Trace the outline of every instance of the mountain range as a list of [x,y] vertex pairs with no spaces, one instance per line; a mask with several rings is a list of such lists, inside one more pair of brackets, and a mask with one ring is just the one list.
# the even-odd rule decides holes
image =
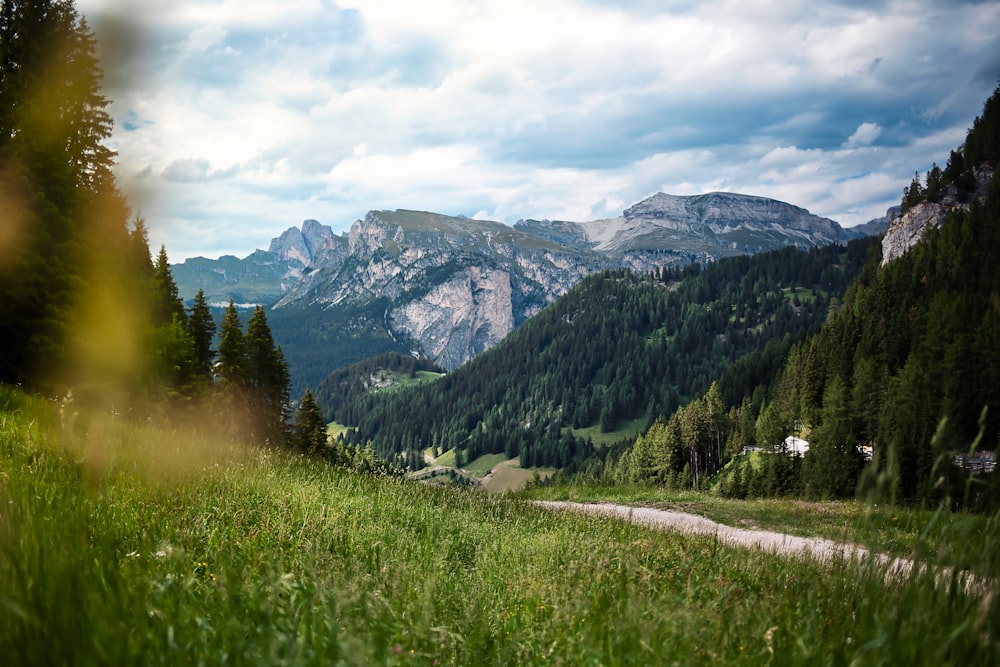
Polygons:
[[680,196],[659,193],[625,209],[619,217],[583,222],[522,219],[513,225],[419,211],[371,211],[342,235],[312,219],[273,238],[268,251],[258,250],[242,260],[229,255],[216,260],[193,258],[171,268],[183,299],[190,299],[201,288],[210,302],[267,305],[276,340],[283,346],[295,381],[294,391],[317,384],[328,372],[373,355],[394,350],[419,355],[451,371],[481,353],[588,275],[606,269],[627,268],[639,273],[793,246],[803,248],[821,246],[884,231],[892,214],[864,229],[843,229],[837,222],[811,214],[802,208],[768,198],[728,193]]

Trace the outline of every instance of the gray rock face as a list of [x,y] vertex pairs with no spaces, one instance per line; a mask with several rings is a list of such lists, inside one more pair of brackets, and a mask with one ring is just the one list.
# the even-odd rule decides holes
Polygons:
[[695,261],[708,262],[727,256],[760,252],[787,246],[807,247],[849,240],[855,236],[832,220],[816,216],[797,206],[770,199],[739,194],[715,192],[696,196],[677,196],[659,193],[626,209],[620,217],[584,222],[521,221],[517,226],[550,239],[592,249],[606,255],[619,265],[641,272],[664,265],[684,264]]
[[620,218],[583,224],[587,237],[597,241],[597,249],[624,254],[644,250],[672,250],[713,259],[730,255],[754,253],[791,245],[806,247],[846,241],[849,237],[837,222],[811,214],[802,208],[767,198],[719,192],[696,196],[681,197],[659,193],[625,210]]
[[[882,266],[900,257],[917,244],[929,230],[940,226],[950,211],[957,208],[968,209],[969,203],[957,201],[957,188],[950,186],[940,202],[923,201],[907,210],[905,214],[895,217],[889,225],[882,242]],[[972,199],[982,201],[985,197],[994,171],[986,166],[973,170],[975,182]]]
[[838,224],[791,205],[764,198],[722,193],[682,198],[659,193],[626,210],[617,218],[584,222],[522,220],[512,227],[500,223],[414,211],[371,211],[341,236],[312,219],[272,240],[269,251],[256,253],[283,267],[280,289],[272,289],[274,309],[302,308],[353,313],[350,325],[384,337],[451,370],[497,343],[515,327],[574,286],[583,277],[599,270],[626,267],[639,271],[789,246],[814,246],[851,238]]
[[309,266],[321,247],[333,238],[334,234],[329,226],[322,225],[316,220],[310,219],[304,221],[301,230],[295,227],[290,227],[278,237],[273,239],[268,250],[284,260],[296,260],[304,266]]
[[305,220],[301,229],[292,227],[272,240],[267,251],[259,250],[242,259],[232,256],[224,256],[214,260],[201,257],[192,258],[171,267],[171,271],[183,299],[190,301],[201,288],[210,303],[225,304],[231,298],[241,305],[272,305],[306,274],[315,258],[331,253],[338,242],[330,227],[321,224],[314,220]]
[[393,329],[403,333],[420,343],[426,355],[445,368],[453,369],[497,343],[515,327],[513,291],[509,273],[504,270],[472,266],[453,274],[447,281],[436,286],[421,298],[406,302],[389,312],[389,321]]
[[945,214],[952,208],[941,203],[922,202],[910,208],[905,214],[894,219],[891,223],[882,242],[882,262],[883,266],[903,255],[920,241],[928,229],[936,228],[942,223]]
[[373,211],[353,224],[343,245],[328,244],[314,259],[311,272],[280,300],[274,308],[303,305],[327,309],[379,302],[386,307],[380,318],[393,338],[410,343],[416,352],[451,370],[498,342],[515,327],[588,274],[604,266],[598,258],[497,223],[412,211]]

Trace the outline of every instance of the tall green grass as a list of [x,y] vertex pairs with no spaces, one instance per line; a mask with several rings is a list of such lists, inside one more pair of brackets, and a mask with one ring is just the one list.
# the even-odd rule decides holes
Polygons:
[[774,531],[805,537],[817,537],[863,545],[873,551],[917,560],[931,565],[969,570],[991,578],[1000,577],[1000,513],[989,515],[954,513],[942,507],[930,509],[888,504],[873,504],[861,501],[807,501],[785,498],[731,500],[701,491],[646,485],[555,485],[531,487],[518,493],[521,499],[560,500],[579,502],[610,502],[633,506],[646,506],[696,514],[725,525]]
[[186,431],[131,424],[109,415],[66,426],[47,404],[0,387],[0,656],[11,665],[108,664],[485,664],[645,665],[654,664],[997,664],[997,596],[971,596],[918,575],[888,584],[874,565],[844,563],[834,567],[807,561],[787,561],[755,551],[725,548],[710,538],[661,533],[612,520],[546,512],[519,500],[346,473],[291,455],[240,446]]

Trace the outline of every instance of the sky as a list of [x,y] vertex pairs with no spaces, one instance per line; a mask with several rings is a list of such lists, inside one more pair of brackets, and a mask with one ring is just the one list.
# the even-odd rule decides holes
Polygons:
[[682,196],[721,191],[773,197],[850,226],[884,215],[916,173],[946,162],[1000,80],[1000,1],[852,0],[795,3],[788,0],[545,0],[76,0],[75,5],[97,35],[115,129],[108,145],[118,152],[117,177],[134,210],[145,219],[154,251],[164,244],[172,263],[194,256],[246,255],[309,217],[343,233],[369,210],[415,209],[512,223],[525,218],[584,221],[612,217],[657,191]]

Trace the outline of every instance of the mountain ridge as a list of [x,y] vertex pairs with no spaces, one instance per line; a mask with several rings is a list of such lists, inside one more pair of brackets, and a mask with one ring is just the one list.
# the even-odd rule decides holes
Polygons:
[[[376,354],[392,349],[421,356],[451,370],[480,354],[589,274],[623,267],[640,273],[789,246],[804,248],[849,240],[857,235],[800,207],[764,197],[722,192],[682,197],[658,193],[624,210],[620,217],[586,222],[521,220],[511,226],[500,222],[403,209],[370,211],[342,235],[311,219],[273,239],[269,251],[258,251],[245,276],[262,284],[256,290],[275,314],[290,308],[309,313],[318,334],[324,318],[336,321],[335,309],[353,311],[352,335],[383,341],[370,350]],[[283,343],[295,376],[305,385],[321,379],[313,365],[322,364],[327,372],[360,359],[339,354],[329,331],[323,331],[328,363],[311,354],[309,364],[298,365],[288,345],[308,345],[308,338],[287,328],[300,327],[290,318],[279,317],[275,337],[295,342]],[[217,294],[240,287],[232,266],[221,275],[207,276]],[[184,299],[196,292],[197,277],[181,269],[176,280]]]

